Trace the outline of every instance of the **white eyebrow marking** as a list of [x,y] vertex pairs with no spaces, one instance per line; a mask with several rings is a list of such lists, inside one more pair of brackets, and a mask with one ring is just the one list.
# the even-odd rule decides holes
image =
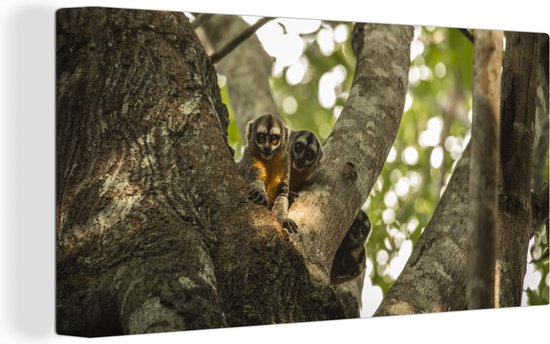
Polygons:
[[267,129],[265,125],[263,124],[259,124],[256,130],[256,132],[263,133],[267,133]]
[[281,131],[279,127],[272,127],[270,131],[270,135],[280,135]]

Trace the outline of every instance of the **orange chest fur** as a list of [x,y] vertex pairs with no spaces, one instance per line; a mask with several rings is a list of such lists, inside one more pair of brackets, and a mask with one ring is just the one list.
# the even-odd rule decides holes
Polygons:
[[282,182],[288,183],[288,163],[284,156],[277,156],[272,159],[265,161],[255,158],[253,158],[253,165],[259,172],[259,179],[264,182],[270,208],[277,194],[277,192],[279,187]]

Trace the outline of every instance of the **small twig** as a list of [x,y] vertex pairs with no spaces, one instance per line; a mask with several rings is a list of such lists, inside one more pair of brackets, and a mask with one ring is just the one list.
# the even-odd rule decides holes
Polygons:
[[252,35],[261,27],[268,22],[275,18],[269,17],[265,17],[258,20],[257,22],[245,29],[237,35],[234,39],[229,42],[218,51],[213,53],[210,57],[212,63],[216,63],[218,62],[236,48],[240,44]]
[[470,42],[474,43],[474,37],[473,35],[468,29],[458,28],[459,32],[461,32]]
[[197,29],[199,27],[212,17],[215,14],[197,14],[195,17],[194,21],[191,24],[191,25],[193,29]]

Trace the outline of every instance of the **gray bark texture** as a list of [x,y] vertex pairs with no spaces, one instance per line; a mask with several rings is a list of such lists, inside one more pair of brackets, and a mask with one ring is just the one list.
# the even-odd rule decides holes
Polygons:
[[535,123],[537,78],[542,40],[543,35],[538,34],[510,32],[506,35],[507,45],[503,64],[501,94],[501,152],[502,188],[499,198],[499,216],[496,269],[497,307],[519,306],[521,302],[522,289],[526,266],[528,244],[532,229],[525,224],[531,224],[531,178]]
[[500,74],[502,62],[502,47],[503,35],[501,31],[475,30],[473,117],[471,147],[472,153],[470,164],[469,193],[470,197],[469,256],[469,271],[467,288],[469,309],[488,308],[494,308],[495,260],[497,216],[498,212],[499,150],[499,132]]
[[[235,113],[236,120],[241,133],[241,137],[245,138],[245,129],[248,122],[266,113],[279,114],[278,108],[272,96],[269,81],[273,60],[265,51],[256,35],[252,35],[218,63],[216,67],[227,79],[230,101]],[[243,20],[236,16],[220,15],[215,15],[203,24],[203,28],[214,51],[218,51],[234,38],[249,27]]]
[[228,125],[227,110],[220,100],[215,71],[185,16],[179,13],[93,8],[59,10],[57,14],[57,170],[56,211],[57,233],[57,331],[61,334],[93,336],[333,319],[345,317],[344,307],[330,286],[312,282],[303,260],[271,212],[248,201],[245,182],[240,177],[224,136]]

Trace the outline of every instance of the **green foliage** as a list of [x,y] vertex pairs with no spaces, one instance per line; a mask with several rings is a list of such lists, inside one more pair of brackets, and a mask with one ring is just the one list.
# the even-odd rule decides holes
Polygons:
[[531,289],[532,285],[526,289],[528,304],[533,305],[544,305],[549,304],[549,288],[548,284],[549,274],[549,262],[548,239],[543,225],[541,229],[536,233],[534,237],[533,243],[530,248],[530,255],[532,259],[528,268],[534,270],[533,274],[535,278],[540,277],[538,284]]
[[[416,27],[411,48],[411,64],[409,76],[409,86],[404,114],[395,142],[384,167],[371,193],[363,207],[371,219],[373,229],[367,244],[367,277],[364,285],[379,287],[385,294],[401,271],[412,249],[432,216],[454,166],[469,138],[471,120],[473,63],[473,45],[456,29]],[[306,45],[298,63],[307,68],[302,78],[297,78],[290,65],[273,72],[271,80],[272,91],[281,113],[293,129],[307,128],[314,131],[324,143],[345,104],[353,79],[355,60],[350,39],[352,28],[350,23],[323,22],[315,32],[300,35]],[[548,303],[548,253],[545,258],[533,263],[535,270],[540,272],[542,278],[537,289],[527,291],[529,304]],[[229,131],[229,141],[239,154],[241,145],[239,132],[233,119],[234,114],[229,105],[231,120]],[[534,258],[536,252],[548,252],[548,240],[538,235],[531,249]],[[333,49],[322,48],[321,35],[333,34]],[[224,103],[229,104],[225,85],[221,90]],[[328,92],[333,94],[335,98],[318,96]]]

